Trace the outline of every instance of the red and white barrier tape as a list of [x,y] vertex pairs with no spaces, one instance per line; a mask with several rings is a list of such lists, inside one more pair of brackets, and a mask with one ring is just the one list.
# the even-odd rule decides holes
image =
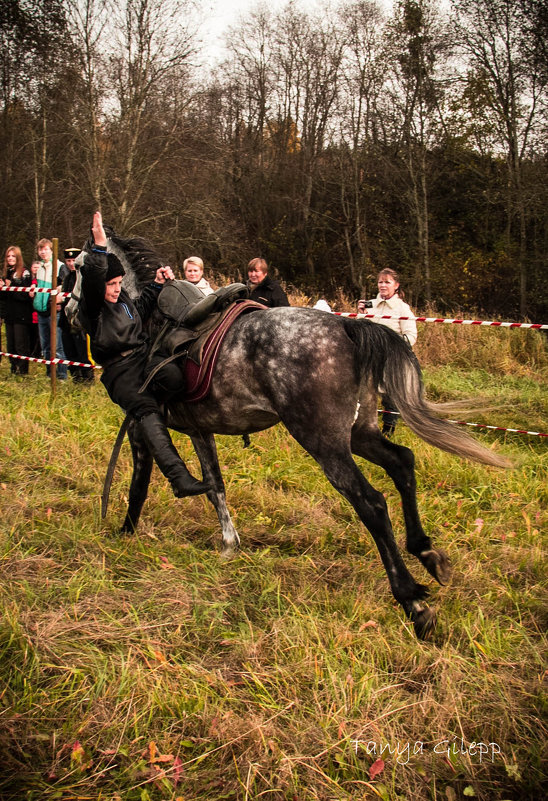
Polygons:
[[540,330],[548,330],[548,324],[524,323],[472,320],[467,320],[455,318],[436,318],[408,316],[396,317],[398,316],[367,314],[334,312],[337,316],[361,319],[379,319],[402,320],[414,320],[417,322],[426,322],[467,325],[480,326],[488,326],[512,328],[520,328]]
[[[464,421],[448,420],[448,422],[459,425],[465,425],[480,428],[492,430],[523,434],[534,436],[538,436],[542,438],[548,438],[548,434],[544,433],[512,428],[505,428],[503,427],[477,423],[472,423]],[[401,413],[396,411],[391,411],[383,409],[377,409],[379,415],[385,413],[401,417]]]
[[[4,356],[47,365],[55,365],[78,366],[95,369],[102,369],[100,365],[92,365],[88,363],[83,363],[75,361],[55,359],[51,360],[42,359],[42,358],[22,356],[0,351],[0,356]],[[548,438],[548,434],[520,429],[508,428],[477,423],[471,423],[464,421],[447,420],[449,422],[459,425],[463,425],[492,430],[523,434],[544,438]],[[399,412],[392,411],[387,413],[401,416]],[[379,414],[388,411],[380,409],[378,411]]]
[[0,356],[4,356],[17,359],[23,360],[34,363],[38,363],[48,365],[54,364],[55,365],[78,366],[96,369],[102,369],[101,365],[92,365],[89,363],[83,363],[76,361],[72,361],[64,359],[53,359],[47,360],[42,358],[25,356],[3,352],[0,351]]
[[23,292],[30,293],[32,290],[36,293],[49,293],[53,295],[57,295],[66,298],[71,297],[71,293],[64,293],[56,289],[54,290],[50,288],[33,286],[29,287],[22,287],[2,286],[0,288],[0,292]]
[[459,425],[465,425],[480,428],[498,431],[502,431],[514,433],[525,434],[533,436],[537,436],[543,438],[548,438],[548,434],[544,433],[512,428],[507,428],[477,423],[473,423],[462,421],[449,420],[447,421]]
[[[539,330],[548,330],[548,324],[526,323],[474,320],[468,320],[456,318],[423,317],[382,315],[340,312],[333,312],[337,316],[361,319],[375,319],[398,320],[402,321],[413,320],[417,322],[421,322],[483,326],[532,329]],[[71,296],[71,293],[63,293],[59,291],[41,287],[8,287],[2,286],[0,291],[29,292],[34,288],[35,293],[46,292],[59,295],[66,298]]]

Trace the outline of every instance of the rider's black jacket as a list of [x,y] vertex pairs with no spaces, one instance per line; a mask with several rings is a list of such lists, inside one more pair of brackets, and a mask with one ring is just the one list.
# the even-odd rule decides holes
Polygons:
[[145,344],[149,340],[142,324],[147,321],[156,306],[158,295],[162,288],[162,284],[152,283],[145,286],[137,300],[133,302],[127,293],[123,288],[116,304],[105,301],[107,262],[106,253],[94,252],[86,255],[84,263],[81,268],[82,281],[79,319],[90,337],[92,356],[98,363],[104,365],[112,362]]

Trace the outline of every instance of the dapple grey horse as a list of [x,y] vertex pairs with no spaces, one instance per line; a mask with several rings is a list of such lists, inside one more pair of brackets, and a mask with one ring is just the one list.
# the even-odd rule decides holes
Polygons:
[[[225,490],[216,452],[214,434],[243,435],[260,431],[282,422],[293,437],[316,460],[333,486],[348,500],[376,542],[393,594],[414,624],[416,635],[424,638],[435,625],[435,612],[423,603],[427,588],[416,582],[406,566],[396,543],[383,494],[369,484],[353,459],[354,454],[382,467],[393,481],[401,497],[406,531],[406,548],[441,585],[450,578],[450,563],[444,552],[434,547],[421,524],[417,507],[413,452],[383,437],[377,425],[377,402],[380,388],[393,399],[410,429],[429,444],[451,453],[489,465],[508,466],[507,461],[437,415],[435,405],[425,401],[419,364],[407,343],[390,329],[367,320],[347,319],[316,310],[292,307],[261,310],[237,317],[222,345],[208,397],[196,403],[186,403],[183,396],[172,399],[167,406],[168,427],[189,435],[200,461],[204,478],[211,488],[207,495],[219,516],[224,552],[237,550],[240,540],[226,505]],[[134,464],[124,531],[135,530],[147,495],[153,461],[139,433],[139,425],[131,423],[128,429]],[[132,291],[151,278],[162,261],[142,240],[124,240],[109,231],[109,246],[120,258],[127,270],[126,283]]]

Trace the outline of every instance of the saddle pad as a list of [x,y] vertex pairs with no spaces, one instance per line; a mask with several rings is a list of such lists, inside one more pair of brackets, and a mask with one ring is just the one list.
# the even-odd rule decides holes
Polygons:
[[221,345],[232,324],[241,314],[265,309],[265,305],[249,300],[244,300],[236,302],[229,306],[219,324],[207,337],[204,341],[197,340],[192,346],[184,368],[186,388],[184,402],[196,402],[204,399],[209,393],[213,374]]

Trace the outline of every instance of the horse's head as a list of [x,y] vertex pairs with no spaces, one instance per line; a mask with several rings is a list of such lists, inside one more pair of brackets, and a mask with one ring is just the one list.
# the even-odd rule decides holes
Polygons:
[[[154,279],[157,268],[164,265],[160,258],[142,238],[124,239],[117,236],[111,227],[104,225],[107,238],[107,251],[115,254],[123,265],[125,272],[122,285],[125,290],[134,301],[139,295],[142,287]],[[81,293],[81,276],[80,269],[93,249],[94,241],[91,235],[76,260],[77,278],[70,299],[65,308],[65,313],[71,326],[79,329],[78,314]]]

